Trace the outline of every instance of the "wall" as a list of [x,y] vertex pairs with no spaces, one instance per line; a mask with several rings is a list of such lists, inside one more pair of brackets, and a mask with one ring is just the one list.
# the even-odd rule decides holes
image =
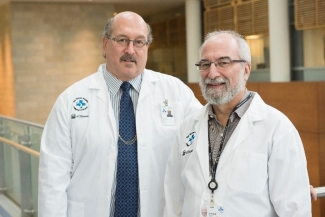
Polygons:
[[108,4],[66,3],[32,3],[12,2],[11,7],[12,51],[15,79],[15,91],[16,95],[15,102],[17,118],[41,124],[44,124],[49,113],[58,95],[71,84],[97,71],[99,64],[104,62],[102,55],[102,43],[101,34],[106,21],[113,15],[114,7]]
[[10,34],[11,30],[10,21],[10,4],[8,3],[0,6],[0,65],[0,114],[12,117],[16,116],[15,115],[15,108],[14,103],[15,99],[14,90],[14,76],[12,59],[11,50],[11,39]]

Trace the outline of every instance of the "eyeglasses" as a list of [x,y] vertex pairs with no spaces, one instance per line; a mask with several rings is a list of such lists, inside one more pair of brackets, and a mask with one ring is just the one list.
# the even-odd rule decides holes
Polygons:
[[247,62],[244,60],[232,60],[228,57],[223,57],[218,59],[214,62],[212,62],[206,60],[202,60],[195,64],[198,70],[201,71],[208,70],[210,67],[212,63],[214,63],[216,67],[218,67],[222,69],[225,69],[231,65],[232,63],[237,62]]
[[132,41],[134,46],[138,48],[140,48],[144,46],[150,44],[146,41],[141,39],[137,39],[131,40],[125,37],[113,37],[107,34],[106,35],[107,37],[112,40],[118,43],[119,45],[124,46],[128,46],[131,41]]

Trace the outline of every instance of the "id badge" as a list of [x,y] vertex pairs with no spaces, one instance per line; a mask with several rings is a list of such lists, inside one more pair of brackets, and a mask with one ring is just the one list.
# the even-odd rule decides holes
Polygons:
[[222,206],[218,206],[216,205],[213,207],[207,207],[207,216],[210,217],[223,217],[225,216],[224,209]]
[[206,201],[201,205],[200,216],[203,217],[225,217],[225,208],[219,204],[216,203],[213,197],[213,195],[212,193],[209,199],[210,200],[203,200],[201,201]]
[[199,216],[204,217],[217,217],[222,216],[224,215],[220,215],[217,208],[216,207],[204,206],[202,207],[201,208],[201,213],[200,213],[201,215]]
[[171,106],[161,105],[161,110],[162,124],[166,126],[171,126],[175,125],[174,114],[173,107]]

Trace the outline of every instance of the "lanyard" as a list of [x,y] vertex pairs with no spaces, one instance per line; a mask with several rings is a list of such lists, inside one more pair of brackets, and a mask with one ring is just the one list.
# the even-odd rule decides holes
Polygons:
[[212,155],[212,151],[210,143],[210,134],[209,137],[209,148],[208,146],[209,154],[209,163],[211,170],[211,180],[208,184],[209,189],[213,192],[212,193],[218,188],[218,184],[215,179],[216,172],[219,161],[220,158],[223,151],[223,149],[224,143],[229,126],[230,118],[235,111],[245,103],[252,97],[252,93],[249,94],[249,95],[236,106],[230,114],[228,118],[227,123],[226,125],[222,136],[220,145],[215,162],[213,163]]

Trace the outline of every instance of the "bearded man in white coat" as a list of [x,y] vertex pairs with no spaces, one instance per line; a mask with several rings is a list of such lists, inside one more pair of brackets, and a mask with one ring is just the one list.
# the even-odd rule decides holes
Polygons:
[[274,108],[264,103],[258,93],[247,90],[245,86],[251,71],[251,57],[249,47],[244,38],[234,31],[216,31],[208,34],[200,50],[200,60],[196,65],[201,74],[200,85],[203,95],[208,102],[206,106],[186,119],[179,129],[176,145],[174,145],[167,165],[165,179],[166,217],[197,217],[201,216],[260,217],[302,217],[311,216],[311,205],[309,181],[303,144],[295,127],[286,116]]
[[[148,47],[152,40],[151,30],[149,26],[139,15],[132,12],[121,12],[105,24],[102,41],[103,47],[102,51],[107,63],[100,65],[97,72],[72,85],[59,96],[48,118],[42,137],[39,170],[39,186],[38,209],[40,217],[157,217],[162,216],[165,203],[163,185],[165,170],[172,143],[177,134],[177,129],[187,115],[202,107],[190,89],[181,81],[174,77],[145,69],[148,53]],[[132,139],[126,139],[121,133],[121,125],[126,125],[132,118],[128,118],[133,113],[133,119],[132,134]],[[129,148],[133,151],[130,158],[121,156],[120,148]],[[128,102],[127,106],[120,110],[122,98]],[[167,117],[167,110],[172,111],[173,117]],[[131,157],[134,162],[128,163]],[[127,113],[123,111],[131,107]],[[125,122],[120,123],[122,117]],[[124,169],[120,169],[123,163]],[[130,199],[133,203],[131,208]]]

